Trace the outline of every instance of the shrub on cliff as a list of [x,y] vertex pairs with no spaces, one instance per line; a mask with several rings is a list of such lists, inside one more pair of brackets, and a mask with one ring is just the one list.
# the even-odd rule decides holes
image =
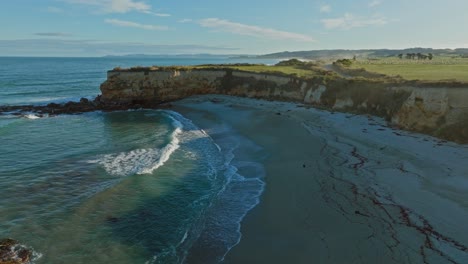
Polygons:
[[334,65],[338,65],[348,67],[352,65],[353,63],[353,61],[349,59],[342,59],[338,60],[333,63]]
[[274,66],[304,66],[306,63],[297,59],[291,59],[289,60],[281,61]]

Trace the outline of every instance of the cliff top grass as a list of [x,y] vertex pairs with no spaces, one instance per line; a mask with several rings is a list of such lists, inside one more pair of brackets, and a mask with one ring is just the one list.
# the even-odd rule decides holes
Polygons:
[[208,70],[221,71],[232,70],[244,72],[265,74],[288,77],[293,77],[306,79],[319,78],[323,80],[353,79],[357,81],[364,81],[376,83],[383,83],[393,86],[451,87],[467,87],[468,83],[468,58],[435,58],[432,60],[417,61],[385,57],[387,58],[365,59],[352,60],[346,59],[339,60],[334,63],[333,70],[325,69],[322,65],[311,62],[307,62],[294,59],[282,61],[275,65],[255,64],[210,64],[191,66],[159,66],[143,67],[139,66],[130,68],[123,69],[119,67],[114,68],[111,72],[141,72],[164,71],[185,71]]
[[451,83],[455,82],[468,83],[468,58],[454,57],[444,56],[446,57],[435,57],[431,60],[427,59],[412,59],[393,57],[378,58],[352,61],[354,62],[348,68],[356,70],[362,69],[370,73],[379,74],[411,81],[434,82],[440,82]]
[[248,72],[267,74],[271,74],[283,76],[304,78],[308,78],[328,76],[331,77],[336,75],[334,72],[326,70],[321,67],[320,66],[310,62],[304,62],[294,59],[291,60],[283,61],[275,65],[255,64],[210,64],[191,66],[169,66],[135,67],[124,69],[117,67],[111,70],[117,72],[131,72],[164,71],[168,71],[179,70],[183,71],[196,70],[234,70]]

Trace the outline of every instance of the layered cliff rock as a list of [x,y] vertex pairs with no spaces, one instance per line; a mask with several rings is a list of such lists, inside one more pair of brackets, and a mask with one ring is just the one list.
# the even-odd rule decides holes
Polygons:
[[227,68],[201,68],[187,69],[159,68],[154,69],[142,68],[138,70],[113,70],[108,72],[108,80],[101,85],[102,96],[101,101],[110,104],[154,104],[177,100],[193,95],[206,94],[220,94],[263,99],[298,102],[328,109],[380,116],[405,129],[421,132],[468,144],[468,87],[461,86],[454,88],[442,87],[429,84],[425,84],[398,82],[389,82],[360,78],[351,79],[343,78],[328,78],[324,75],[311,78],[301,78],[291,75],[284,74],[260,73],[241,71]]
[[392,122],[399,125],[404,128],[434,135],[443,138],[464,143],[468,143],[468,87],[437,88],[431,87],[404,87],[403,89],[411,93],[407,99],[396,114],[392,116]]

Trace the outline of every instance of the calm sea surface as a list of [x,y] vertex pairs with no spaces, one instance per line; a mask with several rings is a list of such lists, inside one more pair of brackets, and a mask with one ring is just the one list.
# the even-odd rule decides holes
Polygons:
[[[142,110],[107,113],[100,112],[39,118],[33,115],[21,116],[0,113],[0,238],[11,237],[35,249],[35,263],[183,263],[193,255],[202,256],[202,263],[219,263],[225,255],[240,239],[239,225],[243,217],[256,204],[263,189],[261,174],[256,178],[244,178],[231,163],[234,150],[239,143],[234,139],[222,146],[215,144],[212,139],[189,120],[176,112]],[[81,97],[94,98],[99,92],[99,85],[106,79],[106,71],[117,66],[184,65],[245,62],[249,61],[221,59],[182,59],[74,58],[0,58],[0,105],[39,104],[77,100]],[[271,61],[250,61],[254,63],[276,63]]]

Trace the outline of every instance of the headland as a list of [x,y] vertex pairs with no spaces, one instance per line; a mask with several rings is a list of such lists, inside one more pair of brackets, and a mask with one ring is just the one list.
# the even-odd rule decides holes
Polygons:
[[361,76],[350,75],[344,76],[343,71],[335,70],[343,66],[334,64],[334,70],[328,70],[313,63],[290,60],[272,66],[243,64],[233,65],[206,65],[186,67],[138,67],[127,69],[117,68],[108,72],[108,80],[101,85],[102,95],[99,100],[106,105],[116,106],[125,105],[149,107],[179,100],[195,95],[214,94],[228,95],[251,98],[299,103],[312,107],[335,111],[376,116],[383,118],[398,128],[418,132],[461,143],[468,143],[468,83],[453,81],[416,81],[383,75]]
[[23,115],[33,112],[40,115],[72,114],[95,111],[110,111],[145,108],[152,109],[171,107],[171,103],[191,96],[211,94],[234,96],[304,104],[307,107],[357,114],[374,116],[383,118],[396,128],[431,135],[439,138],[464,144],[468,143],[468,82],[456,80],[415,80],[369,71],[365,68],[349,67],[351,60],[340,60],[328,65],[291,59],[272,66],[260,64],[235,64],[161,67],[155,66],[151,67],[115,68],[107,73],[107,79],[100,87],[102,93],[93,100],[82,98],[79,102],[53,103],[42,105],[0,106],[0,113]]

